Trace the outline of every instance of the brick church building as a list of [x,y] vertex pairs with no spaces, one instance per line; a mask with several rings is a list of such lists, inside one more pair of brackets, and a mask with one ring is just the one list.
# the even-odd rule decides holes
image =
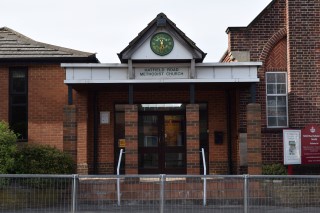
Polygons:
[[[74,158],[78,174],[112,174],[116,172],[120,149],[125,151],[121,165],[121,174],[202,174],[204,158],[206,163],[208,174],[260,174],[262,164],[283,163],[283,129],[301,129],[310,124],[320,125],[319,119],[320,115],[319,83],[320,49],[319,27],[320,2],[315,0],[274,0],[246,27],[230,27],[226,30],[229,37],[228,49],[219,63],[204,63],[205,53],[163,13],[159,14],[118,55],[121,64],[99,63],[95,54],[78,51],[37,42],[8,28],[0,28],[0,120],[8,121],[13,129],[21,134],[20,143],[40,143],[52,145],[71,154]],[[319,165],[295,165],[292,170],[296,174],[312,174],[319,173]],[[205,157],[200,152],[203,147]]]
[[[226,31],[229,37],[229,43],[228,50],[222,58],[220,62],[244,61],[242,60],[258,61],[262,62],[262,66],[258,69],[258,78],[261,80],[256,85],[256,103],[261,104],[261,142],[262,160],[263,164],[268,164],[276,162],[283,162],[283,137],[282,132],[284,128],[295,129],[302,129],[309,124],[320,125],[320,87],[319,83],[320,71],[320,2],[316,0],[306,1],[308,0],[274,0],[246,27],[229,27]],[[239,116],[239,133],[246,132],[245,113],[246,100],[247,95],[245,91],[240,91]],[[319,174],[319,165],[295,165],[293,168],[293,173],[298,174]]]

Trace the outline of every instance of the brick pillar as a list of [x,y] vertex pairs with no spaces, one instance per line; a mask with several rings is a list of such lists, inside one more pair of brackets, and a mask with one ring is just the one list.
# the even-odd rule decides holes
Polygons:
[[126,143],[125,154],[125,173],[128,174],[138,174],[138,106],[136,105],[126,105],[125,108],[125,139]]
[[248,169],[248,174],[255,175],[260,175],[262,172],[262,166],[261,145],[261,108],[260,104],[252,103],[247,105],[247,147]]
[[77,130],[76,113],[76,109],[75,105],[65,105],[63,109],[63,148],[64,152],[69,153],[72,157],[75,163],[76,163],[77,157],[77,148],[76,144],[77,140]]
[[86,92],[80,92],[82,93],[77,93],[77,104],[76,102],[77,108],[77,173],[80,174],[88,174],[88,152],[87,148],[88,138],[88,93]]
[[200,174],[200,170],[199,145],[200,141],[199,140],[199,105],[197,104],[188,104],[186,107],[186,127],[187,157],[186,155],[187,161],[187,174]]

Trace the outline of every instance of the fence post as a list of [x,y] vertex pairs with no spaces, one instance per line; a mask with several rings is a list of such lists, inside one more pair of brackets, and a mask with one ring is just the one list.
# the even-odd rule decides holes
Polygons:
[[71,203],[72,201],[71,206],[71,212],[74,213],[76,212],[76,207],[77,197],[76,199],[77,195],[77,183],[78,175],[76,174],[74,174],[72,180],[72,196]]
[[249,175],[244,175],[244,190],[243,188],[244,192],[244,213],[248,213],[248,195],[249,197],[248,188],[248,181],[249,181],[248,179]]
[[164,185],[165,181],[166,178],[164,174],[161,174],[160,177],[160,213],[163,213],[164,211],[164,187],[165,189]]

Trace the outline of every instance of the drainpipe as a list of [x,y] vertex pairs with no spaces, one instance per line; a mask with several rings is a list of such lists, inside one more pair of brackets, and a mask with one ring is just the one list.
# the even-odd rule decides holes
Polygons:
[[233,174],[232,170],[233,166],[232,157],[232,131],[231,124],[232,120],[231,111],[231,97],[230,90],[227,90],[227,129],[228,135],[227,133],[228,149],[228,172],[231,176],[232,172]]
[[133,84],[129,84],[129,86],[128,90],[129,88],[128,93],[128,101],[131,106],[133,103]]
[[97,174],[98,172],[98,166],[97,168],[98,160],[98,135],[99,131],[98,130],[99,126],[98,111],[98,91],[94,91],[93,94],[93,99],[92,103],[93,111],[93,132],[94,153],[93,154],[93,168],[94,174]]
[[190,94],[190,104],[195,104],[195,86],[193,83],[189,85],[190,87],[189,86],[190,92],[189,91]]
[[68,105],[72,105],[73,103],[73,91],[71,90],[73,90],[71,85],[68,85]]
[[251,99],[251,103],[256,103],[256,83],[251,83],[250,88]]

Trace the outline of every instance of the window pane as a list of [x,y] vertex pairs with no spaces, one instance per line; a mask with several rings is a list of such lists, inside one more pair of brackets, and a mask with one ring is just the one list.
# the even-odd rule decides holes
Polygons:
[[284,84],[277,84],[277,94],[286,94],[286,85]]
[[278,111],[277,115],[280,116],[286,116],[287,112],[286,114],[286,107],[278,107]]
[[150,153],[146,154],[140,155],[139,164],[140,164],[142,168],[158,168],[158,154],[155,154]]
[[276,94],[276,87],[277,89],[276,84],[268,84],[267,87],[267,94]]
[[267,73],[267,83],[276,83],[276,73]]
[[140,117],[141,121],[139,123],[139,146],[142,147],[158,147],[158,116],[154,115],[144,115]]
[[9,122],[11,127],[15,132],[19,134],[19,139],[27,139],[27,83],[27,69],[23,68],[13,68],[15,69],[10,68],[10,76],[9,74],[10,79],[9,83],[10,93],[9,104],[10,117]]
[[277,126],[277,122],[276,117],[268,117],[268,126]]
[[277,99],[277,106],[282,107],[280,106],[285,107],[286,107],[287,103],[286,98],[286,96],[278,96]]
[[285,72],[281,72],[283,73],[266,73],[266,86],[267,98],[266,96],[267,102],[267,108],[268,126],[271,127],[287,126],[287,91],[287,80],[286,78],[287,76]]
[[14,70],[12,73],[12,77],[15,78],[26,78],[26,72],[23,70]]
[[185,116],[175,115],[166,115],[164,119],[165,121],[165,142],[166,146],[184,146],[184,141],[183,134],[184,136],[183,123],[183,117]]
[[286,74],[284,73],[277,73],[277,83],[284,83],[285,85],[286,81]]
[[13,105],[18,104],[27,104],[27,99],[26,95],[12,95],[12,103]]
[[12,106],[11,109],[11,120],[10,125],[14,132],[18,133],[19,135],[19,139],[27,139],[27,110],[26,106]]
[[275,107],[268,107],[268,116],[277,116],[277,108]]
[[168,168],[183,168],[185,166],[184,163],[184,154],[182,153],[166,153],[165,156],[165,167]]
[[287,126],[287,117],[285,116],[283,117],[278,117],[278,126]]
[[270,96],[268,97],[267,98],[267,106],[270,107],[276,107],[277,105],[276,98],[278,97],[274,96]]
[[12,81],[12,93],[25,93],[26,91],[26,79],[24,78],[13,78]]

